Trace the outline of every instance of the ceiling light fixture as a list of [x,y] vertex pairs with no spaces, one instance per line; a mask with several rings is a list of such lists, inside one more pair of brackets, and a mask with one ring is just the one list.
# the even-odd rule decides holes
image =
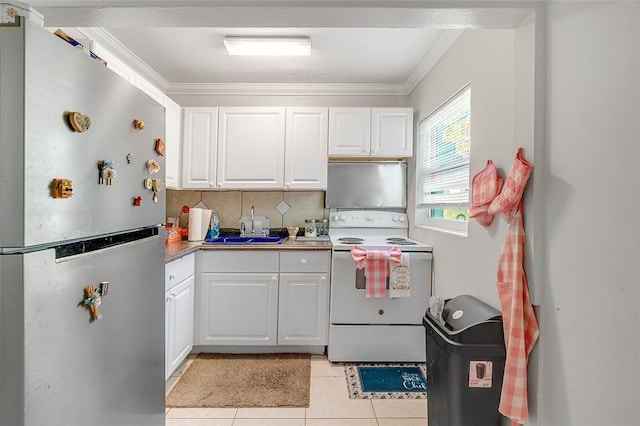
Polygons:
[[224,37],[224,43],[229,55],[277,56],[309,56],[311,48],[311,41],[309,37],[230,37]]

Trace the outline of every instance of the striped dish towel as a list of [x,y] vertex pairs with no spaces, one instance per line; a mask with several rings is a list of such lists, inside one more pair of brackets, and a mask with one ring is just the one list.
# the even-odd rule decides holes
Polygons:
[[369,298],[381,298],[387,296],[386,285],[389,272],[389,260],[391,256],[397,261],[401,261],[402,255],[400,250],[397,246],[393,246],[390,250],[366,250],[358,246],[354,246],[351,253],[358,269],[365,268],[366,283],[365,296]]

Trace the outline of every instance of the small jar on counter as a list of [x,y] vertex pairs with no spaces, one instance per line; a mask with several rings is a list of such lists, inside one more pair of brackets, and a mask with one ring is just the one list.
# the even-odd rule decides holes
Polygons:
[[317,236],[328,236],[329,226],[329,220],[327,219],[319,219],[317,225]]
[[305,237],[317,237],[317,225],[318,221],[315,219],[306,219],[305,222]]

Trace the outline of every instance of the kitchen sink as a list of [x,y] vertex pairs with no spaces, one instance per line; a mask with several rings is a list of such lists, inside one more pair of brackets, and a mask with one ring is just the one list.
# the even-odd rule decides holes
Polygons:
[[271,244],[280,244],[288,237],[284,236],[228,236],[224,237],[219,237],[209,240],[204,241],[207,244],[237,245]]

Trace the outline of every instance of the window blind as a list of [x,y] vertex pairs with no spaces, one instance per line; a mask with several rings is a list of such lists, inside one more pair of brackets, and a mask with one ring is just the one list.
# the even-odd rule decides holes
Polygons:
[[467,86],[419,123],[419,139],[417,171],[417,203],[422,206],[437,207],[466,206],[469,202],[469,164],[470,142],[470,86]]

